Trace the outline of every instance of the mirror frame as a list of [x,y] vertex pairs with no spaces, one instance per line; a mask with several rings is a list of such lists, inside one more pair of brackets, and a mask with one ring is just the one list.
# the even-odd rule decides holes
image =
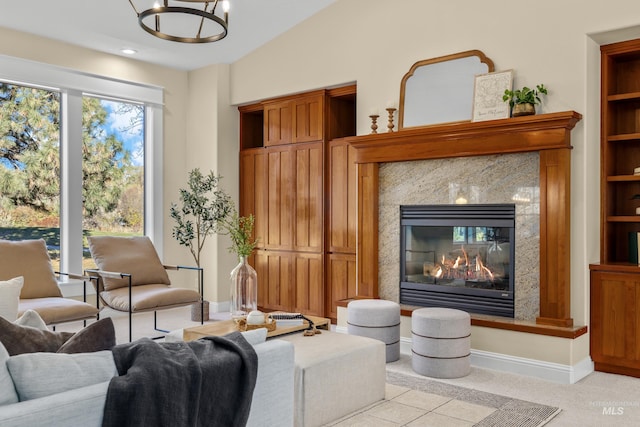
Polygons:
[[[398,130],[427,126],[431,126],[432,124],[419,125],[406,128],[404,127],[405,91],[407,80],[414,75],[415,71],[419,68],[437,63],[451,61],[463,58],[475,56],[479,58],[481,63],[487,64],[487,73],[494,72],[494,66],[493,61],[489,58],[480,50],[470,50],[449,55],[419,61],[413,64],[412,66],[402,79],[400,87],[400,97],[398,117]],[[469,94],[471,100],[473,97],[473,92]]]

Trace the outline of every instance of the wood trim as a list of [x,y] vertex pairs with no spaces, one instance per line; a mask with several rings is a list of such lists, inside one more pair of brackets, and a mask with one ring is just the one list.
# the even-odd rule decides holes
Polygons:
[[536,319],[536,323],[569,328],[573,323],[570,313],[570,196],[571,154],[570,132],[582,116],[574,111],[556,113],[482,122],[465,122],[401,130],[397,132],[367,135],[345,138],[356,150],[356,162],[358,166],[358,218],[357,279],[359,296],[378,296],[378,163],[389,162],[540,151],[541,221],[541,236],[540,289],[540,316]]
[[563,148],[570,148],[570,132],[582,116],[574,111],[563,112],[480,122],[462,122],[418,128],[404,129],[397,132],[373,134],[346,138],[357,150],[356,163],[376,163],[487,155],[539,151]]

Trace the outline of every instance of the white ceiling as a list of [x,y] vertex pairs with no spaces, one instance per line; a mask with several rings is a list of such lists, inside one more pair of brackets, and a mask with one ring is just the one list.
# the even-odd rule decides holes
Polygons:
[[[0,26],[38,35],[105,52],[125,56],[119,51],[125,47],[137,50],[135,58],[143,61],[185,70],[190,70],[216,63],[232,63],[324,8],[337,0],[230,0],[229,33],[223,40],[211,43],[189,44],[162,40],[147,33],[138,24],[137,17],[128,0],[58,0],[52,1],[2,0],[0,11]],[[132,0],[138,12],[151,7],[154,0]],[[178,6],[203,7],[197,3],[191,3],[187,1],[175,2]]]

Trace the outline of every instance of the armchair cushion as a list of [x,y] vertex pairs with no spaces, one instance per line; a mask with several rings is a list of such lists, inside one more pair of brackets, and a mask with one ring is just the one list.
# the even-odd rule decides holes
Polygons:
[[18,241],[0,240],[0,281],[20,276],[24,276],[24,284],[21,291],[20,298],[62,297],[45,243],[44,239],[26,240]]
[[[145,236],[122,237],[110,236],[92,236],[88,238],[91,254],[98,268],[105,271],[127,273],[132,275],[132,286],[156,284],[170,285],[170,280],[150,239]],[[118,279],[104,277],[104,289],[108,291],[123,287],[128,287],[128,278]]]
[[6,281],[0,281],[0,316],[10,321],[14,321],[17,317],[20,292],[23,286],[23,277],[19,276]]
[[95,306],[76,300],[70,298],[51,297],[47,298],[41,298],[23,299],[19,300],[18,313],[20,315],[30,310],[37,311],[46,324],[54,324],[86,319],[97,316],[98,310]]
[[6,363],[20,400],[24,401],[43,397],[107,381],[117,375],[116,367],[111,351],[99,351],[100,352],[74,354],[37,353],[23,354],[10,357]]
[[[133,312],[154,310],[158,308],[165,308],[182,306],[199,301],[199,293],[193,290],[182,288],[176,288],[165,285],[155,285],[140,285],[136,286],[132,295],[131,310]],[[128,288],[118,288],[118,289],[107,291],[100,293],[102,298],[108,306],[116,310],[125,311],[129,311],[129,295]]]

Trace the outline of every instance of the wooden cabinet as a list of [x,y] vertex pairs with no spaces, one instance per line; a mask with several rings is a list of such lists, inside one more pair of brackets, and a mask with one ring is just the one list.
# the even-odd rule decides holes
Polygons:
[[357,295],[356,280],[356,254],[348,254],[334,253],[327,255],[327,281],[329,285],[327,288],[327,300],[329,303],[326,312],[326,316],[332,319],[337,319],[337,306],[335,302],[349,298]]
[[630,235],[640,232],[640,215],[636,215],[636,208],[640,206],[640,200],[633,199],[634,194],[640,194],[640,175],[634,175],[634,169],[640,166],[640,39],[601,46],[601,252],[599,264],[591,265],[590,326],[591,357],[594,361],[596,370],[640,377],[640,267],[637,261],[630,256]]
[[630,267],[592,266],[591,271],[591,311],[590,334],[591,354],[596,370],[640,377],[640,275],[633,271],[626,271]]
[[[279,310],[299,312],[311,315],[336,317],[334,295],[340,299],[355,295],[355,165],[352,160],[353,153],[347,144],[336,139],[355,134],[355,85],[343,88],[316,91],[267,101],[253,105],[240,107],[240,211],[242,215],[255,214],[255,236],[260,240],[252,261],[258,275],[258,306],[264,310]],[[336,260],[345,255],[352,258],[352,262],[341,267],[334,263],[335,272],[342,271],[333,282],[327,278],[327,258],[335,251],[346,252],[330,256]],[[334,243],[326,244],[327,236],[332,236]],[[328,154],[328,146],[335,147],[332,154]],[[333,206],[329,215],[328,202]]]
[[329,252],[347,253],[356,254],[356,224],[357,220],[356,211],[357,201],[356,197],[357,177],[357,171],[355,161],[355,149],[343,140],[339,139],[329,142],[329,232],[328,236],[329,246]]

